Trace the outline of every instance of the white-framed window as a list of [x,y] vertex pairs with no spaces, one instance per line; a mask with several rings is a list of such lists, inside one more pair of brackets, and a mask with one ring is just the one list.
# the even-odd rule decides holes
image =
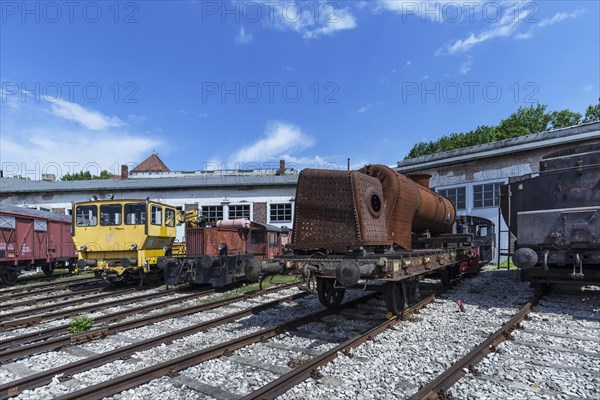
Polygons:
[[500,186],[504,184],[503,182],[488,183],[490,184],[474,185],[473,188],[473,207],[475,208],[498,207],[499,191]]
[[219,220],[223,220],[223,205],[212,205],[208,206],[201,206],[201,215],[205,218],[207,223],[212,224],[216,223]]
[[269,218],[271,222],[292,222],[292,203],[271,203],[269,210]]
[[238,205],[230,205],[229,207],[229,211],[228,213],[229,219],[251,219],[251,215],[250,204],[240,204]]
[[47,221],[45,220],[38,220],[34,219],[34,231],[38,231],[43,232],[47,231]]
[[462,210],[466,209],[466,186],[451,188],[443,189],[438,189],[438,193],[447,198],[452,202],[457,210]]

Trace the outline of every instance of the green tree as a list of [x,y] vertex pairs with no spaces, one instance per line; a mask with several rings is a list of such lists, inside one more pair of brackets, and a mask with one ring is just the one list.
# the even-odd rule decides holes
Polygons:
[[550,115],[545,113],[546,105],[541,105],[539,104],[534,107],[533,105],[528,108],[520,107],[517,112],[513,113],[507,118],[501,121],[498,127],[499,140],[521,136],[544,131],[548,129],[548,125],[551,119]]
[[61,179],[63,181],[71,181],[88,180],[105,179],[109,179],[113,177],[113,176],[110,172],[106,170],[102,170],[99,175],[93,175],[88,171],[81,171],[77,173],[67,174],[63,175]]
[[582,119],[582,114],[565,109],[560,111],[555,111],[550,114],[551,118],[550,123],[553,129],[563,128],[580,124]]
[[583,122],[586,123],[598,121],[600,121],[600,99],[599,97],[599,102],[595,106],[591,105],[587,108]]
[[600,121],[600,98],[599,103],[594,106],[590,105],[587,109],[583,121],[581,114],[567,109],[546,113],[547,106],[539,104],[528,107],[521,107],[515,112],[495,126],[479,126],[474,130],[464,133],[454,133],[440,137],[437,141],[420,142],[413,146],[405,159],[432,154],[443,151],[453,150],[521,136],[545,131],[550,128],[555,129],[562,128],[588,122]]

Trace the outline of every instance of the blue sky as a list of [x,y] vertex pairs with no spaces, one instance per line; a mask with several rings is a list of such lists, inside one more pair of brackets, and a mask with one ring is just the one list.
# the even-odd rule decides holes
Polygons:
[[272,167],[281,157],[297,167],[345,166],[348,157],[355,168],[367,163],[393,164],[402,159],[416,142],[496,123],[520,107],[540,102],[552,109],[568,108],[582,113],[600,97],[600,14],[598,1],[397,1],[266,1],[243,2],[223,1],[168,2],[156,1],[118,2],[0,2],[0,161],[6,173],[32,176],[44,172],[63,174],[73,170],[107,168],[115,172],[120,163],[138,164],[155,150],[172,170]]

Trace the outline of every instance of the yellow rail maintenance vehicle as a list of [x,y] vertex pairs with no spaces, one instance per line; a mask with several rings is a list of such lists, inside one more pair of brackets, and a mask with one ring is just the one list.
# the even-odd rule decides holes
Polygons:
[[163,281],[163,270],[157,267],[158,257],[169,256],[176,236],[176,224],[182,223],[183,213],[168,205],[158,202],[147,200],[93,200],[73,204],[73,239],[78,252],[78,269],[89,267],[98,276],[113,284],[118,283],[157,283]]

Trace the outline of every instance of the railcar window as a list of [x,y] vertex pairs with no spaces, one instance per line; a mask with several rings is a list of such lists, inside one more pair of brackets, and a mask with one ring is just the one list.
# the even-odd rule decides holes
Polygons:
[[103,226],[113,226],[120,225],[122,221],[122,204],[106,204],[100,206],[100,224]]
[[264,244],[265,242],[265,232],[260,230],[254,230],[252,231],[251,232],[251,244]]
[[292,222],[292,203],[282,203],[280,204],[270,204],[270,222]]
[[9,216],[1,216],[0,214],[0,228],[15,229],[16,224],[16,220],[15,217]]
[[125,223],[128,225],[141,225],[145,224],[146,220],[146,203],[128,203],[124,205]]
[[165,225],[171,227],[175,226],[175,210],[171,208],[166,208],[165,211]]
[[277,237],[276,233],[269,232],[269,247],[276,247],[277,243]]
[[162,225],[162,207],[154,205],[152,206],[151,207],[151,223],[154,225]]
[[77,226],[81,227],[92,226],[97,226],[97,215],[98,211],[97,206],[93,205],[94,206],[78,206],[76,209],[76,222]]
[[43,220],[34,220],[34,231],[38,231],[45,232],[47,231],[47,221]]

